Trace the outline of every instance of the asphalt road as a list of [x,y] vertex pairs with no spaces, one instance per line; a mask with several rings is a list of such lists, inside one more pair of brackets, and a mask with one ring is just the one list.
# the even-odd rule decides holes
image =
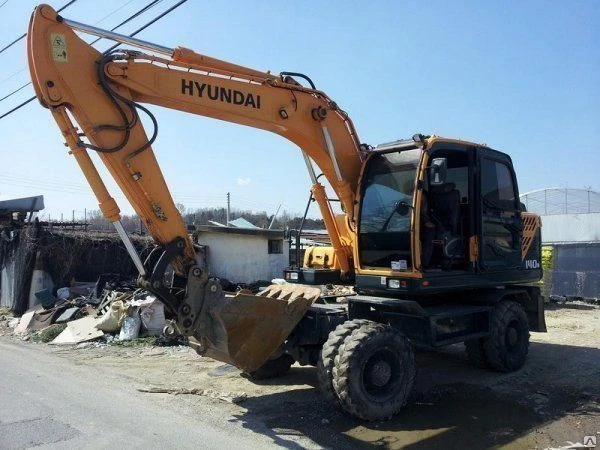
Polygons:
[[47,448],[57,449],[68,448],[262,448],[276,447],[272,441],[257,433],[233,423],[228,416],[216,409],[197,404],[191,409],[167,395],[139,393],[126,378],[98,367],[91,367],[42,352],[33,347],[0,342],[0,449]]

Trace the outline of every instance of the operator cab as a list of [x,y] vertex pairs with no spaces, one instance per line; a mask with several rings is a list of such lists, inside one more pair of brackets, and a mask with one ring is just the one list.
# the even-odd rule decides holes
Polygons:
[[[413,144],[412,148],[377,149],[368,161],[363,177],[359,227],[359,253],[361,266],[402,271],[411,270],[415,264],[413,236],[412,232],[418,228],[419,238],[420,269],[430,272],[468,269],[468,239],[473,230],[471,202],[472,192],[471,153],[467,147],[449,145],[434,147],[427,152]],[[416,194],[419,190],[419,200]]]
[[[525,224],[514,171],[509,155],[482,146],[462,141],[417,135],[411,140],[394,142],[378,146],[369,153],[362,175],[359,205],[356,285],[364,292],[376,292],[398,290],[405,292],[424,292],[469,286],[492,286],[499,282],[521,282],[539,278],[541,272],[530,270],[523,257],[531,250],[535,262],[540,245],[526,247],[523,231]],[[540,233],[532,226],[530,242]]]

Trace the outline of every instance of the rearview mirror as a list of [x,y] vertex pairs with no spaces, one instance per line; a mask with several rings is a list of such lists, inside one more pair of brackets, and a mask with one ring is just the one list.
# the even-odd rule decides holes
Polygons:
[[438,186],[444,184],[446,180],[447,170],[447,158],[434,158],[431,163],[430,168],[429,177],[430,185]]

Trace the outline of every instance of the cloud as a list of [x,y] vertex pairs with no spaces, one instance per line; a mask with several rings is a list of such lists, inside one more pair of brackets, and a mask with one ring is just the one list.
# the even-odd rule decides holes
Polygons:
[[246,186],[250,184],[251,180],[250,178],[246,177],[238,177],[236,180],[237,184],[240,186]]

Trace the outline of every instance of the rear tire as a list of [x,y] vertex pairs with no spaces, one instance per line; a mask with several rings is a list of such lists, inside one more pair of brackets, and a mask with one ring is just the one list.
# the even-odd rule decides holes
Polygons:
[[405,404],[414,384],[415,366],[412,348],[407,338],[399,331],[387,325],[370,322],[363,325],[346,338],[336,357],[333,372],[333,386],[342,407],[346,412],[361,419],[370,421],[387,419],[398,413]]
[[268,360],[260,367],[254,371],[246,374],[252,379],[257,380],[269,379],[284,376],[289,370],[294,361],[293,357],[287,354],[284,354],[275,359]]
[[331,405],[336,407],[340,405],[339,400],[333,386],[332,372],[335,358],[338,353],[340,347],[346,338],[351,335],[353,331],[370,321],[361,319],[355,319],[355,320],[347,321],[337,326],[333,331],[329,333],[327,341],[323,345],[317,365],[317,375],[319,386],[327,402]]
[[486,362],[491,369],[501,372],[512,372],[521,368],[525,362],[527,357],[529,345],[529,329],[527,316],[520,304],[514,301],[502,301],[495,306],[492,312],[490,333],[489,337],[485,338],[483,347],[485,352]]

